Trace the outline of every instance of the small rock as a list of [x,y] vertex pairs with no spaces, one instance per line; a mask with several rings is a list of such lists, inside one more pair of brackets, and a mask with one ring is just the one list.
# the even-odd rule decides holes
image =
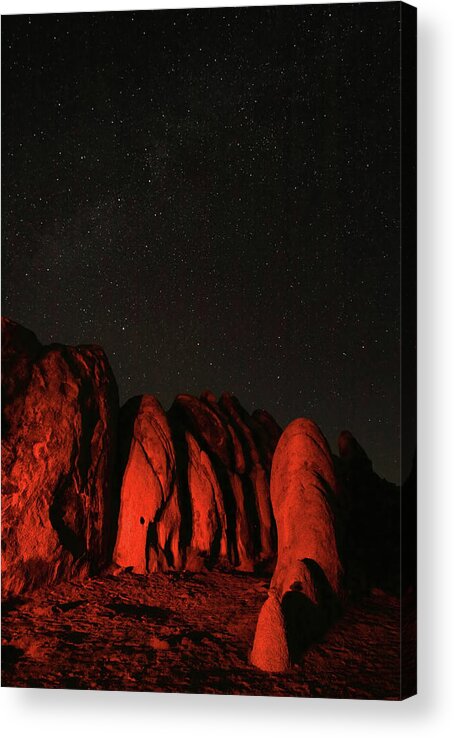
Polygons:
[[162,640],[154,636],[150,638],[150,645],[153,649],[162,651],[169,650],[171,647],[170,643],[166,640]]

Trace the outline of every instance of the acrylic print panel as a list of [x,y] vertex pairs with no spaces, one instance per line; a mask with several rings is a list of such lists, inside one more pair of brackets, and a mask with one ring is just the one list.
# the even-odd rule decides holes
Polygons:
[[415,9],[392,2],[218,9],[8,16],[3,18],[3,298],[2,677],[4,686],[398,700],[415,693],[415,29]]

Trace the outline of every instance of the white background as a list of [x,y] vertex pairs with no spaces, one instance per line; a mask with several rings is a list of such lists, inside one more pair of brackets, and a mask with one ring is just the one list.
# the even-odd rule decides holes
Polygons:
[[[419,408],[418,467],[419,475],[419,670],[419,695],[403,703],[391,703],[284,698],[258,698],[8,689],[0,690],[0,718],[4,736],[83,738],[91,736],[133,738],[140,736],[238,738],[244,735],[285,738],[293,733],[299,736],[348,738],[384,736],[441,737],[454,734],[454,493],[452,460],[454,456],[453,349],[454,286],[452,216],[454,205],[451,183],[454,175],[453,147],[454,43],[454,0],[420,0],[412,4],[418,5],[419,127],[418,161],[419,293]],[[109,0],[12,2],[0,1],[1,14],[20,13],[245,5],[290,4],[278,2],[134,2]]]

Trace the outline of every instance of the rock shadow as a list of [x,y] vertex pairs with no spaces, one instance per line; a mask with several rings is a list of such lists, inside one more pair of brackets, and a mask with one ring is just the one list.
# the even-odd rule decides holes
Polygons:
[[304,653],[311,644],[320,640],[339,615],[340,611],[340,604],[320,566],[313,559],[303,559],[304,563],[310,571],[315,593],[315,602],[302,591],[302,586],[299,582],[295,582],[290,591],[286,592],[282,600],[282,610],[284,619],[289,655],[292,663],[298,663],[302,658]]
[[141,620],[145,619],[149,619],[159,623],[163,623],[167,622],[172,613],[170,610],[156,606],[152,606],[143,604],[139,604],[120,602],[112,602],[104,606],[112,612],[111,618],[117,615],[121,615],[132,618]]

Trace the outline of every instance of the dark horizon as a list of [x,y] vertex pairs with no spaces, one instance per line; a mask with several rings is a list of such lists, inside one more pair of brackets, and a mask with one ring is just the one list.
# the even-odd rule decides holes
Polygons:
[[378,473],[393,481],[399,480],[400,348],[400,112],[399,33],[400,3],[340,5],[93,13],[3,17],[3,313],[35,332],[41,343],[100,343],[111,362],[123,402],[136,394],[154,393],[167,410],[178,393],[233,392],[248,411],[262,406],[283,426],[299,415],[316,420],[335,452],[338,432],[349,428],[367,452]]

